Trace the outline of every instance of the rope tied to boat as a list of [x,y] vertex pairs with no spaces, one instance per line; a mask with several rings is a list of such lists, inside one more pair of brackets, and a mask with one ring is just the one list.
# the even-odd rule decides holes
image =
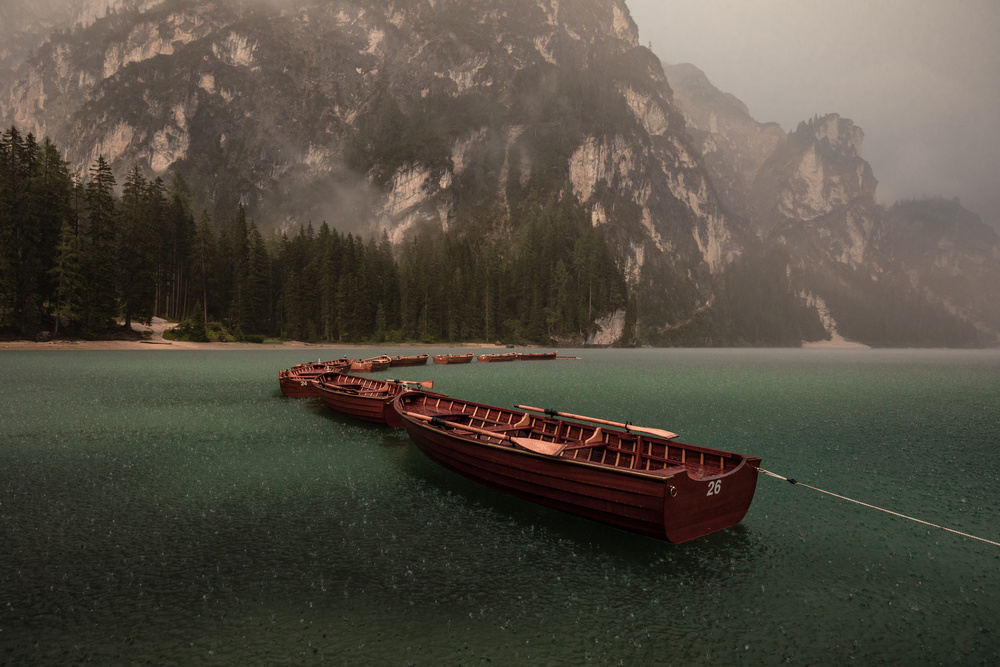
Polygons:
[[794,479],[785,477],[759,467],[754,466],[759,472],[774,478],[788,482],[793,485],[800,486],[843,500],[876,510],[901,518],[958,535],[1000,547],[1000,542],[990,540],[926,521],[844,496],[800,482]]

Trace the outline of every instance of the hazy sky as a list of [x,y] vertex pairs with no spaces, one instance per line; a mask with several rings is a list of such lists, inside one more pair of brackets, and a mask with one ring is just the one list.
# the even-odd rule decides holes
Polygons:
[[926,196],[959,197],[963,205],[981,215],[985,223],[1000,224],[1000,0],[626,0],[639,30],[641,42],[667,63],[691,62],[705,72],[714,86],[743,100],[756,120],[778,122],[788,131],[815,115],[837,112],[865,130],[863,157],[871,164],[879,183],[877,194],[880,203],[890,204],[897,199]]

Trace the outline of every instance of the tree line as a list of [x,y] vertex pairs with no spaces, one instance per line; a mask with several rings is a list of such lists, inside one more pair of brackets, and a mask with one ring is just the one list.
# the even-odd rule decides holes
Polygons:
[[55,144],[10,127],[0,138],[0,328],[9,335],[34,336],[40,331],[91,338],[106,337],[156,316],[183,323],[180,331],[198,341],[225,334],[237,340],[263,340],[267,337],[340,342],[450,342],[475,340],[547,343],[554,339],[582,342],[597,316],[629,306],[627,283],[600,231],[592,226],[586,213],[570,196],[524,207],[515,230],[504,236],[426,228],[394,247],[387,235],[366,237],[308,223],[296,233],[263,234],[241,205],[223,220],[192,212],[190,191],[182,176],[149,179],[135,166],[119,186],[108,162],[98,156],[82,180],[74,178]]

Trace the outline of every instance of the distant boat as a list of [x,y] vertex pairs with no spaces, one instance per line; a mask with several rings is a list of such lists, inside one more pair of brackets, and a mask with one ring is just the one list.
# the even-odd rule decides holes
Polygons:
[[515,361],[518,357],[518,353],[506,353],[484,354],[478,356],[478,362],[498,362]]
[[442,354],[433,356],[433,360],[435,364],[455,364],[470,363],[475,356],[474,353],[467,353],[465,354]]
[[365,377],[359,377],[337,373],[328,373],[320,376],[314,380],[317,395],[328,408],[345,415],[358,419],[386,425],[385,407],[400,393],[414,387],[428,389],[433,388],[433,382],[412,382],[392,380],[381,380]]
[[675,442],[672,433],[620,424],[621,428],[607,428],[616,422],[573,416],[601,424],[584,424],[557,416],[562,413],[533,414],[414,391],[398,394],[386,415],[390,425],[401,424],[419,449],[433,461],[467,478],[518,497],[636,533],[679,544],[736,525],[744,518],[754,495],[760,458]]
[[387,355],[381,355],[374,357],[363,360],[366,362],[371,364],[370,371],[379,371],[388,369],[391,364],[391,358]]
[[335,361],[321,361],[298,364],[287,369],[279,371],[279,386],[284,396],[297,398],[304,397],[315,397],[317,393],[311,381],[324,373],[344,371],[351,363],[350,359],[343,358]]
[[395,356],[390,358],[390,364],[392,367],[403,366],[414,366],[426,364],[429,358],[429,354],[417,354],[419,355],[401,356]]
[[557,352],[541,352],[537,353],[517,353],[518,360],[526,361],[535,360],[554,360],[557,356]]

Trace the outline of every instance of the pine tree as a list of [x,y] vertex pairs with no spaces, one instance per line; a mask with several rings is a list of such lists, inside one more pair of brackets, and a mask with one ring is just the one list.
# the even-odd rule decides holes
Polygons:
[[63,318],[72,321],[78,319],[85,284],[82,272],[82,261],[79,237],[76,230],[69,220],[65,220],[62,225],[59,242],[57,247],[55,264],[49,272],[55,285],[54,294],[55,307],[54,318],[55,322],[53,335],[58,336],[60,323]]
[[34,276],[30,284],[34,293],[32,300],[36,307],[32,320],[50,316],[56,288],[51,270],[55,263],[62,228],[72,217],[71,207],[73,184],[67,165],[55,145],[46,137],[37,150],[36,169],[29,182],[28,205],[34,248],[28,268]]
[[[162,213],[154,216],[158,232],[157,293],[157,311],[171,319],[182,319],[190,314],[188,310],[191,287],[190,283],[193,269],[193,247],[195,243],[196,229],[194,217],[190,209],[190,190],[180,173],[174,175],[169,190],[159,202],[154,198],[154,213],[162,205]],[[150,187],[157,184],[159,178]],[[197,308],[201,312],[205,308]]]
[[155,231],[151,226],[162,210],[162,182],[148,183],[137,167],[134,167],[125,181],[121,201],[117,239],[118,289],[125,327],[130,330],[133,318],[149,323],[153,313],[156,286],[154,268],[155,262]]
[[197,225],[192,248],[192,279],[195,292],[200,295],[200,301],[202,309],[201,316],[205,325],[209,323],[210,301],[210,296],[214,299],[215,291],[212,284],[213,268],[216,264],[216,241],[210,217],[207,210],[202,213]]
[[263,238],[255,224],[251,222],[249,226],[248,239],[248,253],[246,283],[246,297],[244,301],[245,312],[242,319],[247,322],[247,328],[254,333],[264,333],[267,329],[267,321],[269,314],[269,276],[270,272],[269,259]]
[[27,140],[13,126],[0,137],[0,324],[12,324],[25,334],[32,321],[32,265],[37,249],[37,240],[32,238],[33,229],[29,219],[29,184],[35,170],[36,153],[33,139],[30,134]]
[[82,308],[85,331],[89,335],[96,335],[114,323],[117,313],[116,285],[117,281],[116,254],[117,209],[114,191],[116,183],[110,167],[100,155],[90,171],[90,179],[85,188],[87,212],[87,243],[84,247],[85,260],[84,269],[88,298]]
[[239,205],[235,216],[227,221],[221,228],[219,238],[219,266],[222,304],[226,311],[230,327],[240,335],[245,324],[240,318],[246,313],[244,301],[247,297],[247,268],[249,255],[248,244],[248,230],[245,209]]

